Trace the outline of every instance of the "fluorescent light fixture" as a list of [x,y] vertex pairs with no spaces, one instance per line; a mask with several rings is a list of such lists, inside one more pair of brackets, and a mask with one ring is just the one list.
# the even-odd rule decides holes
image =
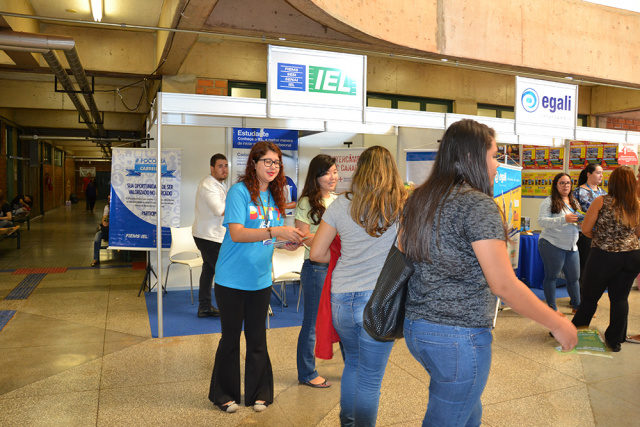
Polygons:
[[99,22],[102,20],[103,14],[103,0],[90,0],[93,17],[95,21]]

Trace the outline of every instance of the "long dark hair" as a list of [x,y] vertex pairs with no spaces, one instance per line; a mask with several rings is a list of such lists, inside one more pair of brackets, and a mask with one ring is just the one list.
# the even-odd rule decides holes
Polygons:
[[318,225],[326,209],[322,199],[322,193],[317,180],[328,173],[329,169],[335,165],[336,161],[335,157],[324,154],[319,154],[311,160],[303,189],[300,198],[307,197],[310,205],[310,210],[307,217],[312,221],[313,225]]
[[363,228],[371,237],[380,237],[390,226],[398,221],[408,194],[400,177],[396,163],[389,150],[380,146],[372,146],[363,151],[359,158],[352,180],[350,190],[346,193],[346,197],[351,200],[350,215],[354,222]]
[[596,163],[590,163],[580,172],[578,180],[577,187],[579,187],[587,182],[588,178],[587,174],[589,174],[594,173],[597,167],[602,165]]
[[[566,176],[570,179],[571,183],[573,182],[571,178],[568,174],[564,173],[558,173],[554,178],[552,183],[551,202],[551,213],[556,214],[562,212],[563,208],[565,207],[565,203],[562,198],[557,188],[557,184],[562,177]],[[579,210],[580,206],[576,199],[574,198],[573,193],[573,187],[568,195],[570,202],[570,206],[575,210]]]
[[[253,203],[257,205],[259,202],[260,185],[256,172],[256,165],[259,159],[269,151],[275,152],[278,156],[280,162],[282,162],[282,153],[278,146],[272,142],[268,141],[262,141],[254,144],[249,154],[244,174],[239,177],[239,182],[244,182],[251,196]],[[286,202],[284,189],[286,185],[286,180],[284,172],[284,165],[281,163],[278,174],[274,180],[270,182],[268,187],[280,213],[284,217],[286,216],[284,207]]]
[[613,198],[613,202],[612,206],[618,219],[624,224],[631,227],[636,227],[640,222],[640,203],[636,195],[636,189],[637,181],[632,169],[627,166],[618,166],[612,173],[609,179],[608,194]]
[[[495,136],[494,129],[470,119],[464,119],[453,124],[446,130],[437,153],[433,170],[427,181],[415,189],[405,206],[402,218],[402,233],[401,242],[404,252],[413,260],[430,262],[430,248],[433,229],[439,234],[440,215],[436,220],[436,213],[440,204],[461,184],[466,183],[474,190],[492,196],[493,186],[489,178],[486,157]],[[505,228],[505,241],[507,237]]]

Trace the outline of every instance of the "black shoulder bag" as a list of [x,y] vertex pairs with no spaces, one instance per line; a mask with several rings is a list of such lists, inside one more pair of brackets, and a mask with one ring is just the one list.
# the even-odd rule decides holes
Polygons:
[[385,261],[372,294],[364,309],[363,316],[363,325],[366,332],[375,340],[384,342],[396,340],[403,337],[403,328],[405,313],[405,305],[408,282],[414,271],[413,263],[406,258],[405,254],[398,249],[394,241]]

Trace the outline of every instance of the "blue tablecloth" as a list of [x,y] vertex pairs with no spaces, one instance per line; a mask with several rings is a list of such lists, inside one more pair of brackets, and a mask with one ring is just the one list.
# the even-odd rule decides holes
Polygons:
[[516,276],[531,288],[543,289],[544,266],[538,250],[538,246],[539,232],[532,235],[520,234],[519,264],[516,272]]

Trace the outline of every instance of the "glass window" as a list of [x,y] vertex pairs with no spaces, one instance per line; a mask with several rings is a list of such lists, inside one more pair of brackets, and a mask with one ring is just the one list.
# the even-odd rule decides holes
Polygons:
[[51,164],[52,160],[52,147],[49,145],[45,143],[44,145],[43,143],[43,163],[46,164]]
[[367,100],[367,104],[369,107],[386,108],[392,108],[392,101],[389,99],[383,99],[368,97]]
[[421,106],[420,102],[402,101],[398,100],[398,109],[409,110],[415,111],[419,111],[421,110]]
[[453,113],[453,101],[439,99],[429,98],[414,97],[398,95],[372,93],[367,95],[367,105],[371,107],[398,109],[417,111],[424,111],[444,113]]
[[54,155],[54,165],[60,167],[62,166],[63,152],[62,150],[56,149],[55,148]]
[[228,84],[229,92],[229,96],[235,97],[254,98],[258,98],[266,99],[266,84],[260,83],[239,82],[229,81]]
[[515,118],[514,107],[485,104],[477,104],[477,116],[511,119]]

